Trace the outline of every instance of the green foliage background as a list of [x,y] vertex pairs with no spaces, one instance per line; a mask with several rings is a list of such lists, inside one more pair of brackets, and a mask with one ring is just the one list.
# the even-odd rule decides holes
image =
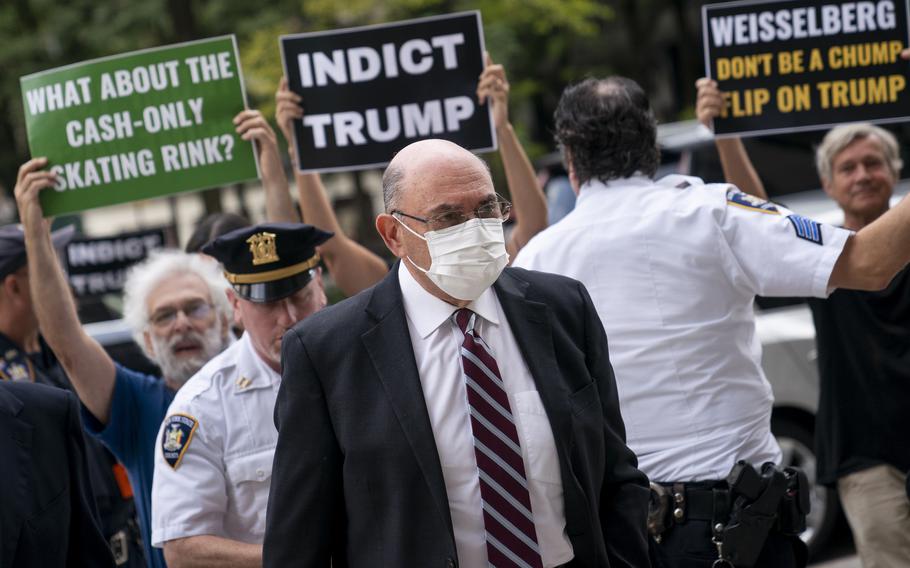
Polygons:
[[[566,84],[589,75],[623,74],[639,81],[652,95],[660,119],[673,120],[692,114],[693,82],[702,72],[698,2],[645,0],[405,0],[274,0],[263,4],[237,0],[67,0],[6,0],[0,4],[0,67],[5,71],[0,90],[0,138],[4,143],[0,158],[0,186],[11,192],[18,166],[28,158],[18,78],[23,75],[83,60],[168,43],[231,33],[237,34],[250,105],[273,117],[275,91],[281,70],[277,37],[282,34],[362,25],[474,9],[482,12],[487,47],[495,61],[505,64],[511,84],[510,118],[532,159],[553,150],[549,123],[561,90]],[[218,210],[220,202],[217,192],[206,199],[207,208]],[[501,174],[493,158],[494,173],[501,182]]]

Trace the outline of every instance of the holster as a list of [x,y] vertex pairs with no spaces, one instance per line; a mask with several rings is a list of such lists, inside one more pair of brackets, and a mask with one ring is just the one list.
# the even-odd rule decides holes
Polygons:
[[670,492],[663,486],[659,484],[651,482],[647,526],[649,533],[659,542],[663,533],[668,529],[670,524],[669,515],[671,500]]
[[778,511],[789,484],[787,475],[771,463],[763,464],[760,477],[752,466],[740,461],[734,468],[729,479],[732,502],[729,522],[724,526],[719,536],[722,543],[723,557],[738,568],[751,568],[757,560],[764,545],[768,534],[778,518]]

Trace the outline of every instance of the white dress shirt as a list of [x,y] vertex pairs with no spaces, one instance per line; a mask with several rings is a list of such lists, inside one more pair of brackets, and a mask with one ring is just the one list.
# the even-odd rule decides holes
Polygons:
[[[444,478],[460,566],[471,568],[488,566],[478,470],[475,456],[465,381],[463,376],[460,349],[464,336],[451,318],[457,308],[428,293],[413,277],[405,266],[406,259],[399,267],[399,277],[410,336]],[[515,420],[527,478],[535,526],[544,567],[553,567],[567,562],[574,557],[572,546],[565,532],[563,489],[553,433],[533,379],[522,356],[494,291],[490,288],[467,307],[477,314],[475,330],[491,349],[499,367]]]
[[639,458],[639,468],[655,481],[722,480],[740,458],[754,464],[781,460],[781,452],[769,429],[773,395],[761,367],[761,347],[755,333],[753,305],[754,295],[826,297],[829,278],[850,232],[809,222],[782,208],[745,195],[728,184],[704,185],[700,179],[675,175],[656,182],[641,176],[604,183],[590,182],[581,188],[575,209],[561,221],[534,237],[515,259],[515,266],[564,275],[580,280],[589,291],[607,333],[629,445]]
[[[255,354],[248,332],[239,340],[209,362],[178,391],[159,432],[152,492],[152,544],[160,548],[166,541],[198,535],[212,535],[259,545],[264,538],[265,520],[274,454],[278,435],[273,418],[281,376]],[[170,418],[178,414],[196,421],[195,430],[190,438],[182,438],[182,456],[175,469],[164,459],[163,450]]]

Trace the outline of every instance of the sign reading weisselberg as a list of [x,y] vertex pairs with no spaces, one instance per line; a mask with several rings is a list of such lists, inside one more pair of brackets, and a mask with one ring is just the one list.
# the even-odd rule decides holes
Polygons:
[[724,114],[713,122],[716,135],[754,135],[828,128],[841,123],[858,121],[885,122],[906,121],[910,116],[910,64],[899,57],[908,44],[908,15],[910,0],[876,0],[854,1],[835,0],[757,1],[753,0],[703,6],[703,25],[707,75],[717,81],[727,103]]
[[489,104],[479,105],[476,96],[477,81],[483,70],[483,37],[480,13],[475,11],[365,27],[282,36],[280,42],[285,72],[291,89],[303,97],[304,118],[294,123],[295,141],[299,167],[303,171],[342,171],[384,166],[404,146],[424,138],[444,138],[476,152],[496,150],[496,141]]
[[50,169],[58,174],[57,186],[42,192],[42,205],[47,216],[244,181],[258,176],[252,144],[237,137],[231,119],[246,106],[241,70],[233,35],[139,51],[75,64],[22,77],[20,81],[31,155],[48,157]]

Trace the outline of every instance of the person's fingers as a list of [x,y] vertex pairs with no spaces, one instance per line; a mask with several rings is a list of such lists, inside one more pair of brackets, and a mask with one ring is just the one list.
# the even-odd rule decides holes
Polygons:
[[724,100],[722,95],[718,92],[714,91],[715,92],[702,92],[698,93],[696,101],[697,101],[697,105],[713,103],[719,103]]
[[698,88],[710,86],[717,87],[717,82],[714,80],[706,77],[702,77],[696,81],[695,86]]
[[282,121],[288,119],[289,117],[298,118],[302,118],[304,113],[302,107],[295,103],[284,101],[277,105],[276,110],[276,116]]
[[288,82],[286,76],[282,75],[282,76],[279,83],[279,91],[285,91],[289,89],[288,84]]
[[478,91],[485,90],[489,90],[494,91],[502,88],[505,84],[501,78],[494,76],[490,75],[481,80],[478,86]]
[[281,90],[276,93],[276,100],[283,101],[289,101],[293,102],[298,103],[302,101],[302,97],[296,93],[292,91],[288,90]]
[[21,183],[24,178],[28,173],[39,170],[47,164],[47,157],[36,157],[26,162],[20,166],[17,176],[17,184]]
[[298,97],[292,92],[288,90],[280,91],[276,94],[276,101],[286,102],[291,102],[295,101]]
[[253,139],[257,140],[272,139],[271,132],[260,126],[258,127],[250,128],[241,134],[241,139],[248,141]]
[[234,117],[233,122],[236,126],[237,125],[244,121],[254,117],[262,117],[261,112],[257,110],[247,109],[240,112]]
[[494,64],[492,58],[489,53],[488,51],[484,51],[484,62],[485,67],[489,67],[493,65]]
[[17,197],[22,198],[27,198],[31,196],[42,189],[55,185],[57,180],[57,175],[52,172],[38,171],[28,173],[23,179],[21,184],[17,186]]
[[236,130],[239,132],[246,130],[254,126],[260,126],[265,124],[265,119],[260,115],[252,115],[246,117],[242,120],[236,125]]

